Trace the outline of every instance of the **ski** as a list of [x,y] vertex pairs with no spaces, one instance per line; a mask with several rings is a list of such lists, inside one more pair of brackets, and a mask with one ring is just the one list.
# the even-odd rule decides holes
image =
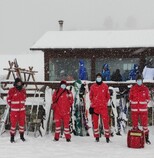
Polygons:
[[87,85],[83,84],[82,84],[81,80],[77,80],[74,84],[74,91],[75,89],[74,95],[75,93],[74,98],[74,108],[73,106],[74,112],[74,127],[73,131],[74,135],[79,136],[89,136],[88,128],[89,129],[88,123],[88,119],[86,115],[87,114],[86,111],[86,101],[85,103],[86,97],[85,98],[86,94],[86,91],[85,86]]
[[10,106],[8,105],[7,104],[4,112],[0,121],[0,135],[2,135],[3,134],[5,130],[5,126],[7,119],[9,115]]
[[36,107],[37,105],[36,110],[36,115],[34,121],[33,119],[34,127],[34,137],[37,137],[37,130],[42,137],[42,134],[40,130],[40,124],[41,126],[40,122],[41,123],[39,119],[38,118],[39,111],[40,101],[40,90],[38,93],[38,98],[37,103]]
[[45,90],[45,103],[43,109],[44,107],[45,112],[45,116],[42,121],[43,121],[43,126],[40,127],[40,129],[43,137],[44,135],[45,137],[45,133],[46,134],[48,129],[47,129],[50,125],[52,120],[50,120],[51,114],[52,116],[51,109],[51,104],[52,98],[51,100],[52,96],[52,89],[47,86]]
[[111,132],[110,132],[113,137],[115,131],[117,133],[118,132],[117,117],[118,119],[117,105],[116,94],[117,96],[116,91],[116,89],[112,87],[109,87],[110,95],[111,96],[109,105],[111,106],[111,114],[110,112],[111,118]]
[[[41,102],[41,92],[39,91],[35,91],[34,97],[33,98],[31,107],[29,117],[27,128],[27,135],[28,135],[30,130],[32,129],[33,132],[34,130],[34,137],[38,137],[40,134],[42,137],[42,133],[40,129],[42,123],[42,127],[43,125],[43,124],[42,120],[44,115],[43,112],[44,110],[42,106],[43,106]],[[39,133],[37,136],[37,132]]]
[[129,105],[127,100],[129,99],[127,99],[128,95],[128,89],[124,88],[125,89],[120,89],[118,93],[119,97],[119,101],[118,112],[118,121],[117,119],[118,123],[118,129],[119,133],[124,133],[128,132],[125,130],[127,130],[128,114],[128,107]]

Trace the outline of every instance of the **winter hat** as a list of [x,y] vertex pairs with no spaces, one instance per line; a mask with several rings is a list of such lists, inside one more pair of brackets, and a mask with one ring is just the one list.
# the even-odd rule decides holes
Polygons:
[[104,68],[108,69],[108,64],[104,64],[103,67]]
[[79,62],[80,66],[84,66],[84,60],[81,59]]
[[23,81],[19,78],[16,78],[14,84],[14,86],[16,86],[18,82],[22,82]]
[[134,64],[134,69],[138,69],[138,65],[136,64]]
[[142,81],[143,79],[142,75],[139,74],[138,76],[137,74],[136,81],[141,79]]
[[96,75],[96,79],[97,77],[101,77],[102,79],[102,74],[101,73],[97,73]]
[[66,80],[62,80],[60,83],[60,85],[64,84],[67,85],[67,84]]

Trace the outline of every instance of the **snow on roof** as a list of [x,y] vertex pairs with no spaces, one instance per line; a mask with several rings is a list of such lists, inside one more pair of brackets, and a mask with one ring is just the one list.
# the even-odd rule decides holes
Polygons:
[[139,47],[154,47],[154,30],[131,30],[127,31],[50,31],[46,33],[30,48],[32,50],[51,49],[58,48],[56,49],[67,48],[73,48],[71,49],[80,48],[118,48]]

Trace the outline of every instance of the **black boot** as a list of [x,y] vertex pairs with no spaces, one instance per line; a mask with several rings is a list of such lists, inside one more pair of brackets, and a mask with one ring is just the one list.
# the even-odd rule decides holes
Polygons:
[[24,134],[25,133],[20,133],[20,139],[24,142],[25,141]]
[[121,134],[119,130],[116,134],[117,135],[121,136]]
[[58,141],[60,140],[56,138],[55,137],[53,141]]
[[13,143],[15,142],[14,137],[14,135],[11,135],[10,142]]
[[66,139],[67,142],[71,142],[71,139]]
[[99,137],[96,137],[96,142],[99,142]]
[[145,135],[145,138],[146,144],[151,144],[150,140],[149,139],[149,135]]
[[110,141],[110,139],[108,138],[106,138],[106,142],[109,143]]

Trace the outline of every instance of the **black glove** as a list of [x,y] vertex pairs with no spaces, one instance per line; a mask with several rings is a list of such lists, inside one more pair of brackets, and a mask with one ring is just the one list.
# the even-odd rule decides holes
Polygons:
[[92,107],[89,108],[89,113],[92,114],[94,113],[94,108]]

